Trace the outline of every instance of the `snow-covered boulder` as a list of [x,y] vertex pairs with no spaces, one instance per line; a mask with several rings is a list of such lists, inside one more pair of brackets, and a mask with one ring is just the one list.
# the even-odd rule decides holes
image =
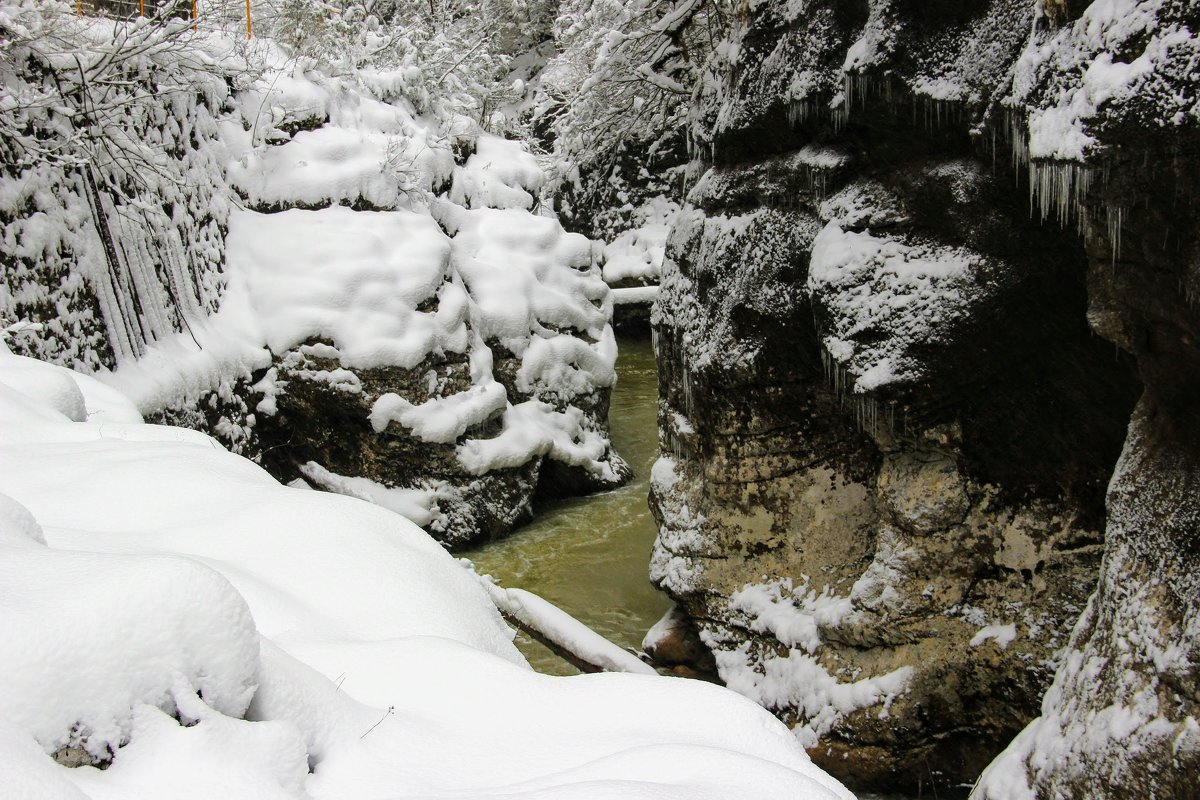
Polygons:
[[[47,70],[66,69],[34,41],[6,64],[12,88],[3,102],[31,120],[38,140],[67,150],[100,135],[125,143],[125,156],[96,159],[85,175],[56,160],[26,164],[39,149],[18,141],[21,158],[0,172],[4,232],[0,247],[14,262],[0,286],[0,310],[16,349],[101,371],[101,379],[129,394],[147,417],[205,430],[282,478],[371,499],[412,516],[449,546],[507,533],[530,515],[532,495],[580,493],[619,486],[630,473],[609,442],[606,414],[616,352],[609,321],[613,308],[588,241],[537,212],[545,174],[524,145],[467,129],[455,115],[419,114],[405,94],[415,67],[336,74],[263,38],[242,49],[216,33],[138,28],[131,53],[122,49],[119,22],[83,23],[64,7],[21,7],[0,18],[14,32],[52,26],[98,66],[119,62],[163,86],[187,83],[198,90],[113,97],[118,112],[101,129],[78,130],[79,119],[53,103],[25,105],[26,98],[56,91]],[[152,181],[128,178],[128,159],[149,169]]]

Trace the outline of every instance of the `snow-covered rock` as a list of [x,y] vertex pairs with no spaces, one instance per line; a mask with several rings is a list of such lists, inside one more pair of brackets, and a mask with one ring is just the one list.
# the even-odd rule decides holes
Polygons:
[[[716,54],[692,112],[690,192],[669,236],[653,321],[662,368],[662,458],[651,501],[661,527],[650,575],[693,620],[726,682],[777,711],[811,747],[814,759],[863,790],[938,782],[973,782],[1002,744],[1042,713],[988,777],[995,797],[1179,794],[1173,776],[1191,770],[1187,749],[1167,747],[1164,730],[1188,740],[1193,673],[1162,653],[1188,650],[1195,595],[1188,582],[1155,584],[1154,638],[1116,609],[1155,572],[1194,573],[1194,548],[1171,538],[1190,512],[1142,521],[1137,538],[1156,543],[1135,559],[1113,544],[1116,485],[1103,497],[1140,387],[1165,396],[1155,409],[1179,441],[1193,439],[1196,323],[1195,225],[1186,211],[1198,167],[1193,2],[842,2],[751,3]],[[1194,465],[1181,459],[1177,477],[1145,475],[1143,504],[1188,486]],[[1101,575],[1095,625],[1057,660]],[[1137,719],[1137,755],[1118,756],[1115,719]],[[1106,584],[1098,564],[1107,538],[1110,566]],[[1057,669],[1061,692],[1039,704]]]
[[[412,70],[336,73],[260,38],[244,49],[210,31],[139,29],[134,54],[122,50],[119,21],[84,25],[67,7],[21,7],[0,18],[13,32],[60,23],[62,42],[77,42],[98,67],[125,59],[147,80],[199,87],[162,103],[133,91],[112,101],[120,113],[99,128],[79,130],[79,120],[54,104],[23,106],[26,96],[54,91],[50,78],[28,65],[67,69],[36,37],[8,65],[7,104],[33,123],[37,141],[73,152],[90,141],[105,154],[81,174],[70,160],[32,159],[32,142],[15,143],[23,158],[0,174],[6,232],[0,245],[17,266],[4,274],[0,314],[27,322],[9,336],[16,349],[99,371],[101,379],[130,395],[147,417],[205,430],[289,482],[305,476],[321,488],[372,498],[409,498],[389,507],[408,509],[449,546],[506,533],[529,516],[532,494],[584,493],[622,484],[630,472],[608,442],[607,405],[616,353],[609,322],[613,308],[590,242],[536,211],[545,175],[525,145],[467,129],[451,112],[419,114],[406,94]],[[154,180],[133,180],[128,169],[144,161]],[[113,155],[105,137],[128,144],[129,151]],[[155,148],[171,150],[178,161],[162,161]],[[372,481],[372,491],[343,479]]]

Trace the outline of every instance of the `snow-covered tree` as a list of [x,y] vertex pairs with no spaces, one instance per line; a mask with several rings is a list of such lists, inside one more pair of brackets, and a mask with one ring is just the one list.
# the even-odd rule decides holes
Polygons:
[[596,234],[612,226],[594,218],[600,208],[621,209],[640,195],[671,193],[666,167],[684,161],[683,133],[689,102],[705,63],[722,38],[733,9],[732,0],[564,0],[556,27],[559,53],[545,69],[542,84],[549,101],[541,112],[550,117],[564,190],[563,211],[569,216],[584,212]]

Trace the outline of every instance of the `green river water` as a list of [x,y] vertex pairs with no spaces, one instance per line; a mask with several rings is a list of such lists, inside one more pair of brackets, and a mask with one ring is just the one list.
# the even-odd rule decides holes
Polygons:
[[[650,469],[658,454],[657,421],[657,369],[650,341],[621,339],[617,364],[618,381],[613,393],[610,415],[613,445],[636,472],[633,482],[612,492],[540,504],[535,510],[536,520],[509,537],[463,554],[474,562],[480,574],[492,574],[504,587],[521,588],[541,595],[619,645],[638,648],[645,633],[670,608],[670,601],[650,585],[647,573],[656,528],[647,506]],[[579,671],[521,633],[516,642],[536,671],[567,676]]]

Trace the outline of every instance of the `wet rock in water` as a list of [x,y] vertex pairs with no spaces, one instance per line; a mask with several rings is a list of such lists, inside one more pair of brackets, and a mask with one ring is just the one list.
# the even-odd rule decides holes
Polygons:
[[683,677],[709,678],[716,676],[716,666],[711,653],[705,646],[694,623],[685,612],[676,606],[671,608],[667,613],[647,634],[642,643],[642,648],[651,658],[654,664],[669,670],[671,674]]
[[[1195,549],[1182,543],[1198,530],[1185,497],[1198,472],[1186,453],[1200,430],[1180,387],[1200,385],[1194,373],[1197,314],[1186,300],[1198,288],[1189,209],[1195,119],[1171,116],[1161,134],[1145,135],[1148,103],[1132,91],[1103,112],[1078,110],[1061,140],[1042,134],[1069,112],[1054,105],[1078,85],[1069,65],[1104,59],[1105,42],[1080,45],[1072,62],[1070,37],[1088,38],[1092,29],[1035,25],[1029,3],[1000,2],[915,9],[901,4],[759,4],[738,28],[738,59],[695,114],[693,188],[671,234],[654,319],[661,369],[663,458],[655,468],[651,503],[661,528],[650,576],[691,617],[725,684],[760,702],[792,725],[817,762],[856,789],[961,791],[1040,712],[1045,715],[988,774],[989,798],[1025,796],[1008,786],[1079,797],[1088,779],[1118,797],[1144,792],[1187,797],[1166,773],[1192,763],[1192,751],[1167,744],[1190,741],[1195,669],[1154,654],[1189,652],[1195,636]],[[1115,703],[1137,721],[1138,753],[1124,757],[1097,714]],[[1025,158],[1090,158],[1087,141],[1106,145],[1107,185],[1081,168],[1029,165]],[[1193,41],[1181,26],[1183,3],[1170,3],[1138,19],[1157,35]],[[1192,87],[1165,54],[1145,79],[1160,86]],[[1135,166],[1167,154],[1175,160],[1149,177]],[[1007,117],[995,102],[1011,90],[1016,107]],[[1153,619],[1154,636],[1138,634],[1133,619]],[[1143,387],[1147,395],[1127,439],[1130,416]],[[1123,522],[1133,507],[1162,509]],[[1155,384],[1175,400],[1155,401]]]

